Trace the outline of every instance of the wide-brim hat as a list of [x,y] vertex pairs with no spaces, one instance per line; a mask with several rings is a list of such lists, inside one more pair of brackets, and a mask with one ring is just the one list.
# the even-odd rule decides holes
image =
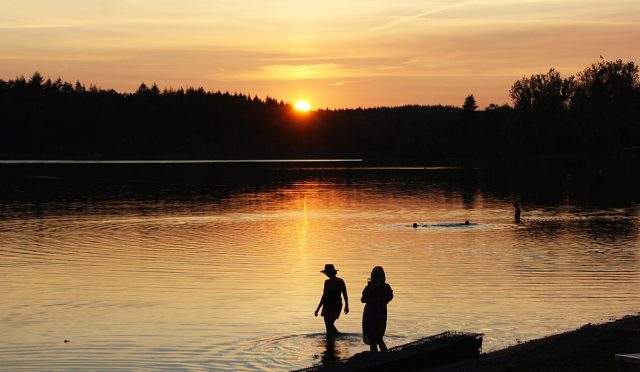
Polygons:
[[336,270],[333,264],[325,264],[325,266],[324,270],[322,270],[319,272],[326,273],[337,273],[338,270]]

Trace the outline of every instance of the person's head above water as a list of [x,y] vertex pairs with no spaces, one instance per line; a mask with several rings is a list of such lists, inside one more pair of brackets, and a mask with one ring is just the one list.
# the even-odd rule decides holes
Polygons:
[[465,225],[469,225],[469,221],[467,219],[465,222]]
[[336,270],[333,264],[325,264],[325,266],[324,270],[319,271],[321,272],[328,276],[334,276],[336,275],[338,270]]
[[383,267],[379,266],[375,266],[377,267],[374,267],[371,273],[370,280],[371,278],[371,283],[385,283],[386,279],[385,273]]

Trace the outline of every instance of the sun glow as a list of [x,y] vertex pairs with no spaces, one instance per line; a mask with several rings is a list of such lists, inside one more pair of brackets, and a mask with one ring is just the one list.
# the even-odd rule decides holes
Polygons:
[[295,109],[302,112],[306,112],[310,111],[310,104],[306,101],[302,100],[297,102],[296,102],[294,106]]

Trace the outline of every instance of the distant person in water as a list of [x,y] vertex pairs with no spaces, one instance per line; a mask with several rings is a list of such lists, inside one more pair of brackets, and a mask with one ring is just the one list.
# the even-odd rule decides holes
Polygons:
[[519,207],[519,203],[517,202],[514,203],[515,210],[514,215],[514,219],[516,224],[519,224],[521,221],[520,217],[521,211]]
[[365,344],[369,344],[372,352],[378,351],[378,346],[381,351],[386,351],[387,347],[383,340],[386,329],[387,315],[387,305],[393,298],[393,292],[390,286],[386,282],[384,269],[380,266],[375,266],[372,271],[370,279],[363,291],[361,301],[366,304],[364,310],[362,323],[363,331],[363,340]]
[[321,307],[322,309],[321,315],[325,318],[324,319],[327,335],[329,337],[334,337],[339,333],[334,324],[335,321],[339,318],[342,307],[342,303],[341,294],[344,298],[345,304],[344,313],[348,315],[349,311],[348,297],[345,282],[336,276],[337,272],[333,264],[326,264],[324,270],[320,270],[329,278],[324,283],[323,293],[314,315],[318,317],[318,313]]

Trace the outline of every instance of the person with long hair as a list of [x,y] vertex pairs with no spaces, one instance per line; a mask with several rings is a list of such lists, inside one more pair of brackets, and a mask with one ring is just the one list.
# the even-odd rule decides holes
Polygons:
[[339,332],[333,323],[339,318],[342,307],[342,303],[341,294],[344,298],[345,304],[344,313],[348,314],[349,310],[348,297],[345,283],[343,279],[337,277],[337,271],[333,264],[326,264],[325,269],[320,272],[324,273],[328,278],[324,283],[323,294],[315,311],[314,315],[317,316],[320,309],[322,307],[321,315],[323,316],[327,334],[328,337],[335,337]]
[[383,339],[386,330],[387,316],[387,305],[393,298],[393,291],[388,283],[387,285],[384,269],[380,266],[375,266],[372,271],[367,285],[363,291],[361,301],[366,304],[364,309],[362,322],[364,343],[370,345],[371,352],[377,352],[379,347],[380,351],[388,351]]

